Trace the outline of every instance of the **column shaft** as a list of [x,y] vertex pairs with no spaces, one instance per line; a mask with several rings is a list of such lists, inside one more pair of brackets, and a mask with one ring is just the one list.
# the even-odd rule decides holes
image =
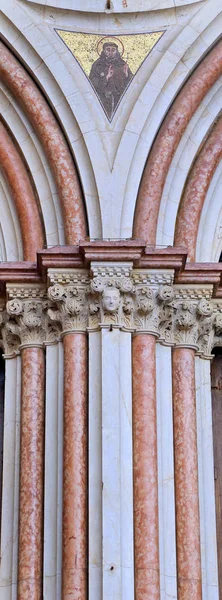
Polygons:
[[156,361],[155,351],[156,341],[154,335],[144,334],[134,335],[133,342],[133,428],[134,450],[134,514],[135,536],[135,600],[159,600],[160,596],[159,569],[158,526],[158,493],[157,470],[157,437],[156,414]]
[[22,392],[21,435],[20,478],[20,506],[19,539],[18,586],[18,600],[42,600],[42,567],[43,545],[43,471],[44,449],[44,352],[42,348],[30,348],[22,349]]
[[83,600],[87,598],[87,339],[85,334],[79,333],[71,333],[64,336],[64,422],[63,491],[63,587],[62,596],[63,600]]
[[195,351],[187,348],[174,348],[173,353],[173,401],[174,425],[175,471],[176,520],[177,569],[178,573],[178,600],[201,600],[202,596],[201,575],[200,538],[198,487],[197,441],[196,420],[195,377]]

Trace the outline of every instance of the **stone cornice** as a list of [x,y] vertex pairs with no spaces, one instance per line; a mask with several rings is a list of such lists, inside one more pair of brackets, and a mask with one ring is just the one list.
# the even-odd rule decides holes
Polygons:
[[53,269],[61,270],[89,268],[91,262],[129,262],[133,264],[134,269],[172,270],[174,274],[174,283],[196,285],[213,284],[213,297],[222,298],[222,263],[187,263],[187,253],[185,248],[169,247],[164,248],[150,247],[140,240],[129,240],[106,241],[92,240],[81,241],[78,246],[56,246],[37,252],[37,263],[20,262],[0,263],[0,293],[4,295],[6,283],[46,283],[48,270]]

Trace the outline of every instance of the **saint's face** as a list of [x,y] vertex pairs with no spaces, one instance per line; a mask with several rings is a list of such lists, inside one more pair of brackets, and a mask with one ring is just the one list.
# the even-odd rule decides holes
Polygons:
[[103,300],[102,298],[103,303],[103,307],[106,311],[110,312],[114,312],[118,309],[120,301],[120,297],[119,290],[118,290],[114,288],[109,288],[103,291]]
[[111,45],[112,46],[106,46],[104,51],[105,53],[106,58],[112,58],[110,59],[116,58],[117,54],[117,49],[116,47]]

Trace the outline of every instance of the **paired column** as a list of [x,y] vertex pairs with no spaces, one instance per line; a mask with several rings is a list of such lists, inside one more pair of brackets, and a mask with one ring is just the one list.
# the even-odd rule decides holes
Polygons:
[[63,513],[62,542],[62,600],[86,600],[87,596],[88,536],[88,517],[87,496],[88,492],[87,469],[88,410],[87,401],[87,361],[88,355],[87,330],[87,302],[86,293],[89,283],[89,277],[87,271],[77,271],[67,269],[65,274],[50,268],[49,277],[52,284],[48,291],[49,303],[48,315],[51,325],[58,326],[58,336],[63,339],[64,361],[64,406],[63,457]]
[[45,298],[45,291],[43,286],[38,289],[30,288],[23,297],[24,290],[8,289],[9,295],[17,295],[7,303],[8,320],[4,326],[9,339],[11,335],[11,345],[20,343],[19,349],[21,353],[22,365],[21,432],[20,463],[20,505],[18,577],[18,600],[41,600],[43,593],[43,554],[44,458],[45,367],[44,344],[56,342],[62,335],[64,351],[64,437],[63,460],[63,560],[62,599],[83,600],[87,597],[87,418],[87,345],[86,330],[87,318],[85,298],[86,274],[80,275],[80,285],[71,285],[67,288],[61,285],[50,288],[48,302]]

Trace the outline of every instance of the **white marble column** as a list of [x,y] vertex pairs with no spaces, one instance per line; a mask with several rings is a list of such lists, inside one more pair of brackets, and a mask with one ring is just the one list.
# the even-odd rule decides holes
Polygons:
[[20,407],[21,385],[21,364],[20,357],[6,358],[5,377],[4,427],[3,468],[3,489],[2,504],[1,527],[1,550],[0,573],[0,594],[1,600],[17,600],[17,577],[18,555],[18,524],[19,502],[19,466],[20,444]]
[[102,328],[101,333],[91,333],[89,345],[89,380],[90,384],[89,407],[89,557],[90,564],[89,571],[89,600],[134,600],[133,549],[133,498],[132,455],[132,399],[131,376],[131,333],[120,332],[118,328]]
[[102,365],[101,360],[101,332],[97,331],[89,334],[89,497],[88,495],[89,508],[88,512],[89,516],[89,600],[102,600],[102,502],[102,397],[101,374]]
[[158,445],[158,491],[159,513],[159,539],[161,600],[166,600],[170,598],[173,600],[177,599],[176,547],[175,526],[175,505],[174,482],[174,459],[173,436],[172,386],[171,347],[163,346],[157,343],[156,350],[157,390],[157,423]]
[[45,499],[44,518],[44,576],[43,583],[44,597],[47,600],[61,600],[62,545],[62,488],[63,474],[62,470],[63,436],[63,352],[62,343],[54,345],[47,345],[46,352],[46,392],[45,427],[45,486],[44,495]]
[[214,464],[213,457],[212,405],[210,365],[210,361],[196,356],[195,362],[196,364],[196,392],[197,414],[197,431],[198,453],[199,491],[200,515],[201,551],[202,575],[202,584],[203,600],[219,600],[217,561],[216,529],[215,506]]

